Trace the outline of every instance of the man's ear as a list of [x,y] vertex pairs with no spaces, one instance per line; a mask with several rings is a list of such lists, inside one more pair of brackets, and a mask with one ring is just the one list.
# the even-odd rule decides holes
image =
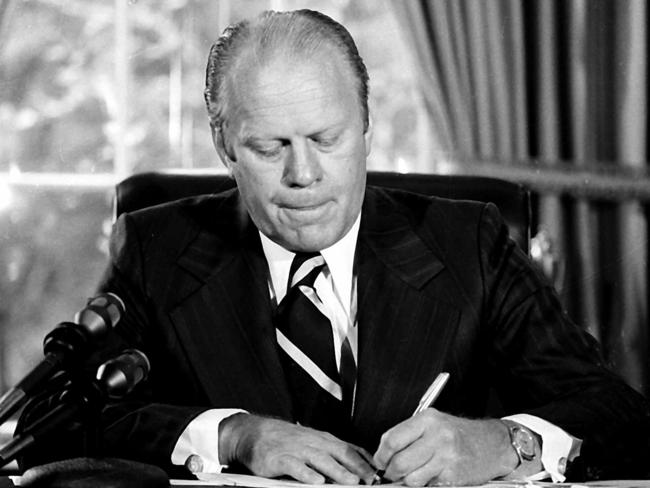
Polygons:
[[368,157],[370,153],[371,149],[372,138],[373,130],[373,121],[371,116],[369,113],[368,120],[368,125],[364,134],[364,140],[366,157]]
[[225,143],[222,128],[213,126],[211,129],[213,144],[219,157],[228,170],[231,175],[233,170],[232,165],[234,161],[230,156],[228,151],[225,146]]

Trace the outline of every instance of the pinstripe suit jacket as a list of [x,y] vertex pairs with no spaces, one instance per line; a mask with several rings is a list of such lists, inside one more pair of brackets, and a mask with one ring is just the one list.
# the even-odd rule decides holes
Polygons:
[[[359,348],[357,400],[351,427],[344,437],[374,452],[382,432],[410,416],[424,390],[441,370],[449,371],[452,378],[435,406],[454,415],[485,416],[489,389],[495,389],[504,413],[530,413],[546,419],[584,440],[582,460],[593,478],[613,467],[629,469],[634,460],[628,456],[634,443],[628,429],[648,424],[645,401],[606,369],[594,340],[569,320],[550,286],[531,266],[525,254],[508,238],[507,230],[494,205],[448,200],[368,187],[364,201],[357,250]],[[119,348],[129,344],[145,351],[153,364],[150,379],[133,401],[107,408],[106,453],[165,466],[179,435],[193,417],[210,407],[239,407],[253,412],[292,419],[291,399],[278,357],[267,281],[268,271],[257,233],[234,190],[223,194],[188,199],[122,216],[114,228],[111,245],[112,260],[100,290],[115,292],[126,302],[127,314],[118,326]]]

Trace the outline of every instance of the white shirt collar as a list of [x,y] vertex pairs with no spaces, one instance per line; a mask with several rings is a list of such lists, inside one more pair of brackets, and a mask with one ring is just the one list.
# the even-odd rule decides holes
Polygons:
[[[350,230],[338,241],[331,246],[320,251],[330,271],[335,288],[348,312],[352,299],[353,267],[357,240],[360,223],[360,213]],[[264,253],[268,263],[272,282],[272,291],[278,303],[285,297],[290,266],[295,253],[287,250],[259,232]]]

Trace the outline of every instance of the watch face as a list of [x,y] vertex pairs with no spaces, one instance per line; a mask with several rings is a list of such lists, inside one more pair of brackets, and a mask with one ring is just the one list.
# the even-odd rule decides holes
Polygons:
[[535,456],[535,442],[532,434],[527,430],[519,427],[513,428],[513,441],[519,448],[521,454],[524,459],[528,460],[532,460]]

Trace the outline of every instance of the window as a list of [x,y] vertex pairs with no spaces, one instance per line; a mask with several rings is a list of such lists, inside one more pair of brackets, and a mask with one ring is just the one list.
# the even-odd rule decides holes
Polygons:
[[199,0],[116,0],[112,3],[95,0],[35,0],[28,2],[9,0],[0,7],[0,293],[0,390],[7,391],[42,357],[42,337],[59,322],[69,320],[93,293],[107,259],[107,236],[110,231],[111,196],[114,183],[134,172],[175,168],[221,168],[211,141],[202,95],[205,63],[209,47],[227,24],[269,8],[280,10],[299,8],[316,8],[344,23],[354,35],[371,74],[371,104],[374,115],[374,142],[369,164],[370,168],[408,170],[423,168],[419,158],[426,139],[426,116],[420,106],[411,59],[397,28],[388,0]]

